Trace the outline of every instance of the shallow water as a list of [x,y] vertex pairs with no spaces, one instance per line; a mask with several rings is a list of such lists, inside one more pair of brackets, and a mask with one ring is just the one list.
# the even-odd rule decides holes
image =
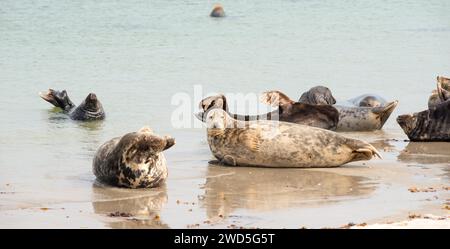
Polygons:
[[[0,227],[182,227],[198,223],[202,226],[226,227],[230,225],[270,227],[335,226],[352,221],[363,221],[392,216],[410,209],[421,209],[429,196],[422,194],[411,195],[406,189],[411,185],[435,186],[449,184],[450,149],[447,143],[426,144],[402,142],[406,137],[396,123],[397,114],[423,110],[438,75],[449,75],[450,5],[449,1],[399,1],[379,2],[345,1],[222,1],[228,16],[220,20],[207,17],[213,1],[20,1],[2,0],[0,4],[0,189]],[[368,92],[378,93],[388,100],[397,99],[401,102],[381,132],[343,134],[373,142],[381,151],[385,159],[351,164],[341,168],[325,170],[230,168],[208,165],[211,157],[203,129],[176,129],[171,124],[171,114],[178,107],[171,102],[172,95],[182,92],[194,95],[194,85],[202,85],[204,95],[210,92],[235,93],[256,93],[277,88],[295,99],[304,91],[317,84],[327,85],[338,99],[344,100]],[[176,138],[177,144],[165,153],[168,160],[170,178],[163,189],[136,191],[97,186],[91,171],[91,161],[96,149],[106,140],[140,128],[149,124],[158,134],[169,134]],[[37,93],[50,87],[66,90],[77,105],[90,92],[95,92],[105,107],[106,121],[86,124],[70,120],[39,98]],[[138,216],[139,220],[107,217],[108,212],[122,211]],[[441,199],[430,202],[436,206],[441,205]],[[238,106],[236,112],[245,112],[244,106]],[[198,103],[192,99],[192,113]]]

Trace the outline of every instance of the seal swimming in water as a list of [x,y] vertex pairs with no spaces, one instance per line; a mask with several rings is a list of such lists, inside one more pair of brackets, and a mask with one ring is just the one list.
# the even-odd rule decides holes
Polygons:
[[437,86],[436,90],[433,90],[431,96],[429,97],[428,104],[428,108],[430,109],[434,109],[440,104],[444,102],[449,99],[450,99],[450,79],[438,75],[437,80]]
[[67,94],[66,90],[60,91],[50,89],[45,93],[39,93],[40,97],[46,101],[52,104],[56,107],[58,107],[62,109],[64,113],[68,114],[71,119],[75,120],[86,121],[97,120],[101,120],[105,118],[105,113],[101,104],[97,97],[94,93],[90,93],[80,105],[76,107],[70,99]]
[[215,108],[218,108],[226,111],[229,115],[238,120],[248,121],[253,120],[277,120],[307,125],[320,128],[332,130],[336,129],[338,123],[339,113],[333,106],[321,106],[299,103],[291,100],[284,94],[278,91],[270,91],[262,94],[261,99],[264,103],[269,103],[278,109],[268,113],[259,115],[243,115],[233,114],[228,111],[227,101],[224,95],[217,95],[208,97],[200,101],[199,108],[203,111],[195,115],[197,118],[204,122],[207,112]]
[[223,110],[216,108],[208,112],[206,117],[207,129],[207,138],[212,154],[221,162],[228,165],[241,166],[284,167],[297,167],[301,168],[322,167],[336,167],[349,162],[363,160],[369,160],[374,156],[380,157],[379,153],[372,145],[359,140],[347,138],[331,131],[299,124],[269,120],[247,121],[241,121],[234,119]]
[[450,141],[450,100],[448,100],[439,104],[434,108],[419,112],[418,113],[401,115],[397,117],[397,121],[405,133],[411,141]]
[[147,127],[143,127],[139,131],[128,133],[121,137],[117,137],[110,140],[103,144],[97,151],[93,160],[93,172],[97,179],[103,182],[116,186],[131,188],[148,188],[160,186],[166,179],[168,175],[166,160],[162,152],[170,148],[175,144],[175,140],[170,137],[160,137],[154,134],[151,129]]
[[222,5],[220,4],[215,4],[212,11],[211,10],[210,17],[225,17],[225,13]]
[[327,88],[322,86],[316,86],[301,95],[299,102],[311,104],[326,105],[333,105],[339,112],[339,120],[337,128],[337,131],[364,131],[377,130],[381,129],[394,110],[398,103],[398,101],[387,102],[382,98],[376,95],[370,94],[363,95],[342,103],[337,103],[332,95],[331,91]]

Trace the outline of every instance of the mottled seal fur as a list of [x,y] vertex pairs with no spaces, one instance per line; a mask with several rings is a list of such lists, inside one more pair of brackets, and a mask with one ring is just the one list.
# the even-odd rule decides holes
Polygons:
[[397,121],[405,133],[411,141],[450,141],[450,99],[444,102],[439,104],[434,108],[422,111],[417,113],[401,115],[397,117]]
[[116,186],[131,188],[148,188],[160,186],[166,179],[168,175],[166,160],[162,152],[175,145],[175,140],[170,137],[160,137],[156,135],[147,127],[143,127],[140,131],[128,133],[121,137],[117,137],[110,140],[103,144],[97,151],[93,160],[93,172],[97,179],[103,182]]
[[429,97],[428,104],[428,108],[430,109],[434,109],[440,104],[450,99],[450,79],[438,75],[437,80],[437,85],[435,90],[433,90],[431,96]]
[[329,89],[323,86],[316,86],[301,95],[299,101],[304,103],[320,105],[332,105],[339,111],[339,121],[336,131],[364,131],[377,130],[381,129],[394,110],[398,103],[398,101],[386,102],[382,97],[372,94],[368,94],[362,95],[342,103],[336,104],[336,101]]
[[66,90],[60,91],[50,89],[45,93],[41,93],[39,94],[41,98],[57,107],[61,108],[64,113],[68,114],[71,119],[75,120],[86,121],[97,120],[101,120],[105,118],[105,113],[102,105],[94,93],[90,93],[85,99],[79,106],[75,106],[68,96]]
[[269,104],[277,108],[276,110],[262,115],[243,115],[233,114],[228,111],[227,101],[224,95],[218,95],[205,98],[199,103],[199,108],[203,111],[195,115],[203,122],[207,112],[215,108],[218,108],[226,111],[229,115],[238,120],[248,121],[253,120],[277,120],[307,125],[324,129],[335,130],[338,124],[339,114],[335,107],[329,106],[321,106],[295,102],[290,99],[284,94],[278,91],[270,91],[262,93],[261,98],[262,102]]
[[369,160],[374,156],[379,156],[378,152],[372,145],[359,140],[347,138],[334,132],[309,126],[271,120],[245,121],[235,120],[223,110],[218,108],[208,111],[206,119],[207,125],[207,138],[212,154],[221,162],[228,165],[243,166],[282,167],[297,167],[301,168],[320,167],[336,167],[349,162],[363,160]]
[[215,5],[214,5],[213,9],[210,14],[210,17],[225,17],[225,13],[222,5],[221,4],[217,4]]

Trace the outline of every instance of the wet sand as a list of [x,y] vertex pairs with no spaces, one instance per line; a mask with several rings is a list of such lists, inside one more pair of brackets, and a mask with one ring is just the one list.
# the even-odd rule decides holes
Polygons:
[[[397,227],[399,223],[429,214],[445,218],[433,223],[412,222],[416,224],[429,224],[441,227],[450,227],[449,211],[450,199],[450,143],[410,143],[401,139],[385,138],[391,135],[381,131],[372,133],[345,133],[351,137],[364,137],[380,151],[384,159],[352,163],[337,168],[323,169],[280,169],[245,167],[230,167],[208,164],[208,156],[199,162],[194,154],[192,160],[186,155],[166,153],[169,159],[170,178],[165,187],[147,190],[131,190],[100,185],[90,176],[85,177],[87,188],[66,185],[63,192],[55,190],[55,196],[41,196],[35,191],[21,191],[21,186],[13,183],[7,183],[0,186],[1,197],[0,216],[2,228],[304,228],[344,228],[351,224],[362,224],[368,228]],[[209,152],[206,143],[204,154]]]

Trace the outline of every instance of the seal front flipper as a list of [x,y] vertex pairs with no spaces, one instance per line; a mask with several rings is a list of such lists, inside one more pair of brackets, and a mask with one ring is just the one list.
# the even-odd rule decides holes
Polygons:
[[50,103],[56,107],[58,107],[66,111],[68,111],[73,108],[75,107],[75,106],[68,96],[66,90],[58,91],[50,88],[47,92],[40,92],[39,95],[41,98]]
[[348,138],[348,142],[345,144],[352,149],[353,158],[351,161],[369,160],[373,157],[375,156],[381,159],[383,159],[382,158],[379,152],[370,144],[359,140],[349,139]]
[[285,94],[279,91],[273,90],[275,91],[271,91],[263,92],[260,97],[260,100],[262,103],[270,105],[274,107],[291,105],[295,103],[296,102],[291,99]]
[[229,155],[225,155],[222,160],[221,162],[227,165],[234,166],[238,165],[237,164],[237,163],[233,156]]

